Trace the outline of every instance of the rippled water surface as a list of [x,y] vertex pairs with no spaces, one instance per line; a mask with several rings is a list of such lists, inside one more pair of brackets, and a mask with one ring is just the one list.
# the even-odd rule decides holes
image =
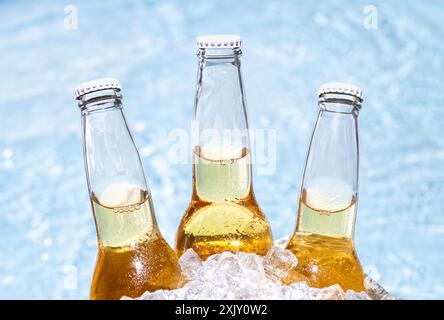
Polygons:
[[[191,187],[190,165],[174,165],[165,160],[171,144],[166,135],[175,127],[189,130],[195,89],[196,64],[194,36],[208,33],[239,33],[244,39],[243,69],[251,127],[277,129],[277,166],[274,175],[255,175],[255,189],[258,200],[271,222],[276,238],[288,236],[294,228],[299,184],[309,137],[316,115],[316,89],[323,81],[338,80],[353,81],[363,87],[365,100],[360,117],[361,156],[359,205],[356,232],[357,249],[366,271],[379,280],[391,293],[404,298],[444,298],[443,250],[444,246],[444,106],[442,101],[444,66],[444,3],[440,1],[373,1],[374,8],[364,1],[326,1],[321,5],[314,1],[71,1],[78,14],[77,29],[71,30],[68,17],[73,8],[60,1],[0,1],[0,201],[0,298],[87,298],[97,249],[94,226],[84,176],[79,111],[73,98],[73,90],[78,82],[104,76],[114,76],[122,82],[126,115],[135,136],[149,180],[159,223],[165,237],[172,243],[178,223],[190,197]],[[375,29],[375,9],[378,17]]]

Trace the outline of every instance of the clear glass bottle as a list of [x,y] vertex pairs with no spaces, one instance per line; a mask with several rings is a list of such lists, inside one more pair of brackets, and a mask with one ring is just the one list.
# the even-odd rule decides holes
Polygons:
[[173,289],[177,287],[180,276],[180,268],[176,254],[163,238],[157,226],[150,193],[145,178],[139,155],[123,114],[119,83],[115,79],[105,78],[81,84],[76,91],[76,98],[81,109],[85,166],[90,198],[94,215],[98,240],[98,255],[90,293],[91,299],[118,299],[123,296],[138,297],[146,291],[154,291],[158,289]]
[[321,86],[319,90],[319,105],[320,109],[308,152],[301,190],[296,230],[288,245],[289,249],[296,255],[299,261],[298,265],[289,277],[288,282],[303,280],[307,281],[309,285],[316,287],[324,287],[339,283],[344,290],[351,289],[357,291],[364,291],[364,274],[356,254],[353,241],[358,191],[359,148],[358,139],[358,115],[362,101],[362,92],[357,86],[341,83],[328,83]]
[[199,36],[197,40],[199,65],[193,124],[193,189],[192,198],[178,229],[176,241],[176,247],[179,255],[191,247],[204,259],[211,255],[225,251],[242,251],[265,255],[272,244],[272,235],[269,224],[257,203],[253,192],[251,156],[245,98],[240,68],[241,41],[239,36],[219,36]]

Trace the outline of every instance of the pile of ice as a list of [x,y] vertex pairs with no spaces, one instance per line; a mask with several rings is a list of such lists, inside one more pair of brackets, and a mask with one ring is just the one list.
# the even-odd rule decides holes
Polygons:
[[201,299],[205,300],[230,299],[271,299],[282,300],[286,299],[299,300],[355,300],[394,299],[383,288],[370,278],[366,278],[365,283],[367,291],[358,293],[351,290],[344,292],[338,284],[322,289],[309,287],[305,282],[297,282],[290,285],[283,285],[280,280],[284,278],[289,270],[297,265],[297,258],[289,251],[284,249],[286,241],[281,240],[276,243],[265,257],[241,252],[236,253],[226,252],[211,256],[205,261],[201,261],[198,255],[191,248],[179,259],[183,274],[190,280],[183,287],[175,290],[160,290],[153,292],[145,292],[138,300],[166,300],[183,299],[188,300]]

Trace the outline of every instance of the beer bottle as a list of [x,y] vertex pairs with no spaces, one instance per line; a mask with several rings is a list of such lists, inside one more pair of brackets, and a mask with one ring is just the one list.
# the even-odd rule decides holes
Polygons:
[[211,255],[227,251],[240,251],[265,255],[272,244],[272,235],[269,224],[257,203],[253,192],[251,155],[245,97],[240,67],[241,49],[241,41],[239,36],[219,35],[197,37],[198,57],[198,74],[193,123],[193,185],[192,198],[177,231],[176,246],[179,256],[190,247],[204,259]]
[[357,291],[364,290],[364,274],[356,254],[353,240],[358,192],[358,167],[359,163],[358,128],[358,115],[362,101],[362,92],[357,86],[341,83],[328,83],[321,86],[318,92],[320,109],[308,152],[301,189],[296,229],[288,245],[288,249],[296,255],[299,261],[296,269],[291,272],[287,282],[306,280],[311,287],[324,287],[339,283],[344,290],[351,289]]
[[154,291],[158,289],[176,289],[180,276],[180,268],[176,254],[163,238],[158,228],[154,214],[151,196],[145,178],[139,155],[122,111],[122,98],[119,84],[115,79],[105,78],[81,84],[76,91],[76,97],[81,111],[86,173],[90,198],[94,215],[98,241],[98,255],[90,292],[90,299],[118,299],[123,296],[138,297],[146,291]]

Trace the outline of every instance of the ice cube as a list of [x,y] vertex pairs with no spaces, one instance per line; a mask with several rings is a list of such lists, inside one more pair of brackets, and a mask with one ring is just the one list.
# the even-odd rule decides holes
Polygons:
[[343,290],[340,285],[336,284],[329,287],[323,288],[322,288],[316,296],[317,301],[318,300],[344,300],[345,298],[345,294]]
[[189,279],[193,279],[197,277],[199,272],[200,272],[202,266],[202,262],[198,254],[192,249],[188,249],[179,259],[179,263],[181,267],[183,275]]
[[273,277],[277,280],[283,280],[287,276],[289,271],[297,266],[298,261],[295,255],[291,251],[275,246],[273,246],[269,251],[265,257],[263,261],[265,270],[266,270],[267,274]]
[[370,296],[365,292],[359,292],[359,293],[352,290],[347,290],[345,294],[345,300],[371,300]]
[[367,276],[364,281],[364,286],[366,289],[368,294],[372,299],[377,300],[397,300],[397,298],[392,296],[379,284],[374,280]]

